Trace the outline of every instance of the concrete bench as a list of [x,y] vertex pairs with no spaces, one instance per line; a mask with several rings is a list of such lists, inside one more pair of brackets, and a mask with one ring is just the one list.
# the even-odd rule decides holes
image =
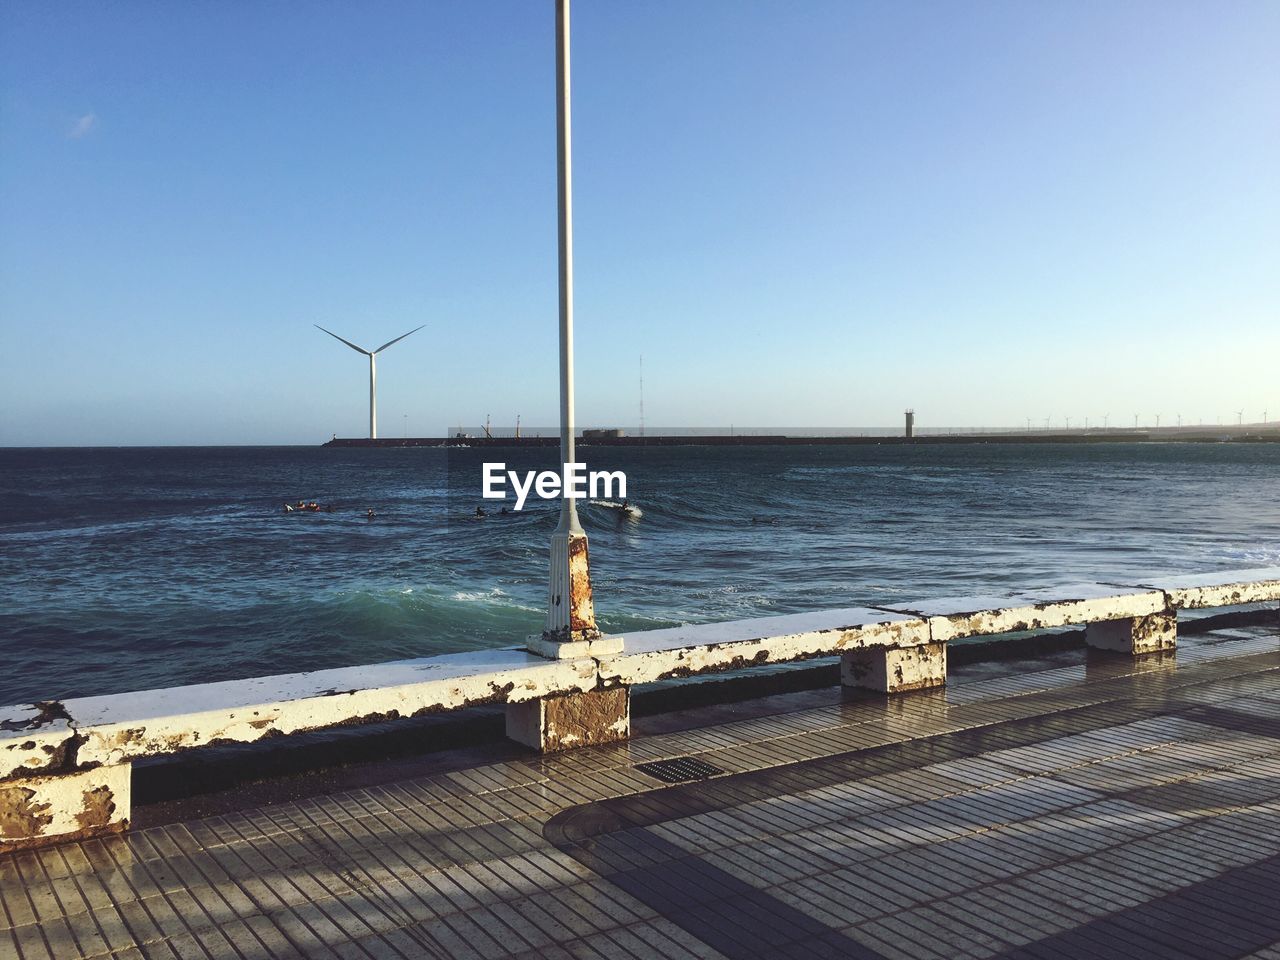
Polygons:
[[842,657],[842,683],[890,694],[945,685],[947,642],[962,638],[1085,624],[1089,645],[1136,656],[1175,648],[1177,611],[1280,600],[1280,567],[1203,575],[1143,577],[1132,583],[1086,583],[1018,593],[1010,596],[944,598],[619,634],[621,652],[597,659],[549,660],[519,648],[479,651],[387,663],[0,708],[0,850],[124,829],[130,816],[131,761],[215,744],[246,743],[291,733],[408,717],[487,703],[506,703],[508,736],[544,751],[624,739],[630,734],[629,689],[637,683],[835,655]]

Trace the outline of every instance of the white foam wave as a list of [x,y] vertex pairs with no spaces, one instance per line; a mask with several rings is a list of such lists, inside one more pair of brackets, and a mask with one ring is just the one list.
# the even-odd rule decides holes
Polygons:
[[593,499],[588,501],[590,504],[616,510],[624,511],[633,518],[638,518],[643,516],[643,511],[638,507],[633,504],[629,504],[625,505],[621,502],[609,500],[597,500]]

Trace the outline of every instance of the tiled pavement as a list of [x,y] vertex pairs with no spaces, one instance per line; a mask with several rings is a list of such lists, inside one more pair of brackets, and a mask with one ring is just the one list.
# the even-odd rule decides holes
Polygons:
[[[1280,957],[1280,637],[1252,628],[1184,639],[1175,661],[1100,659],[1069,666],[1025,664],[956,670],[947,691],[883,699],[774,698],[769,712],[730,722],[638,737],[626,745],[521,761],[484,762],[466,769],[0,858],[0,958],[349,957],[978,957]],[[637,768],[642,763],[690,754],[726,773],[672,786]]]

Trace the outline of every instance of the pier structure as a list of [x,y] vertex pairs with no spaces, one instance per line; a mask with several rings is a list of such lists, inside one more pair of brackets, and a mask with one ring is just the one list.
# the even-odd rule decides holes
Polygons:
[[1140,578],[1129,584],[1092,583],[1023,591],[1010,596],[945,598],[634,632],[603,637],[601,645],[586,656],[548,657],[521,647],[453,654],[387,663],[0,708],[0,851],[126,830],[131,818],[131,763],[215,744],[247,743],[301,732],[414,717],[489,703],[506,703],[508,735],[542,753],[623,740],[630,736],[630,691],[635,686],[663,680],[839,655],[844,686],[891,695],[943,687],[947,681],[947,647],[954,640],[1083,625],[1088,646],[1132,659],[1175,652],[1178,611],[1280,601],[1280,567],[1215,574]]

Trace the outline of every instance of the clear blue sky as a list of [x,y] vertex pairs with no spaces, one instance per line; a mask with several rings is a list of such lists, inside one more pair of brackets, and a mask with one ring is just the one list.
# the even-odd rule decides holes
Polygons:
[[[896,425],[909,404],[923,426],[1023,424],[1026,418],[1199,419],[1280,419],[1280,10],[1276,2],[786,2],[782,0],[576,1],[573,24],[579,422],[633,427],[637,419],[637,357],[643,352],[649,425]],[[313,442],[367,430],[365,361],[312,327],[315,322],[372,347],[425,321],[427,328],[379,358],[381,433],[437,434],[456,422],[555,423],[557,409],[553,10],[551,1],[263,4],[52,3],[14,0],[0,8],[0,444]]]

